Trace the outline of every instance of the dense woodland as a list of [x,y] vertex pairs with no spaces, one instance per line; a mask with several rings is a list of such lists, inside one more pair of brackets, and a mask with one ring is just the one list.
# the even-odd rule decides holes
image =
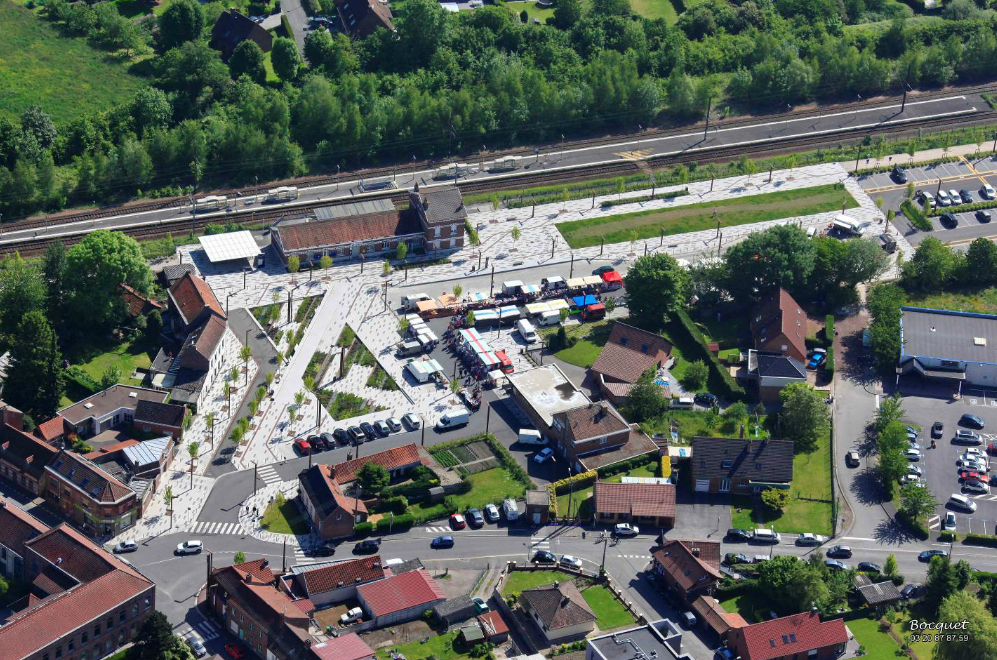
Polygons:
[[547,25],[526,22],[502,5],[453,14],[444,11],[435,0],[407,0],[395,7],[397,35],[382,30],[361,41],[320,31],[309,34],[303,63],[290,39],[278,38],[269,57],[276,77],[268,77],[264,56],[253,43],[242,44],[226,64],[208,44],[210,29],[225,4],[176,0],[159,17],[125,20],[110,2],[94,5],[48,0],[39,12],[68,38],[86,39],[96,47],[139,60],[151,83],[128,102],[103,112],[88,112],[57,128],[42,108],[30,108],[17,122],[0,117],[0,212],[6,220],[71,204],[190,191],[191,185],[244,184],[319,171],[472,150],[569,137],[585,132],[702,118],[708,106],[721,113],[780,109],[817,99],[850,99],[883,92],[992,78],[997,48],[992,0],[953,0],[935,17],[920,16],[895,0],[706,0],[681,6],[676,25],[633,14],[627,0],[559,0]]

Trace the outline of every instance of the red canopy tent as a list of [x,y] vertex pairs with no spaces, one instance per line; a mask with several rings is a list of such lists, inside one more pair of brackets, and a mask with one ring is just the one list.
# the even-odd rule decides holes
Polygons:
[[614,271],[608,271],[601,274],[602,279],[605,285],[615,288],[623,286],[623,279],[618,271],[612,270]]

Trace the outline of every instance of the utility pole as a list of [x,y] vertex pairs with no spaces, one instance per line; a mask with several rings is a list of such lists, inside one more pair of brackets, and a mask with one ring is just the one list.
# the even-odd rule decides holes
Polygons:
[[494,280],[495,268],[494,263],[491,268],[491,269],[490,292],[489,297],[493,297],[494,285]]
[[282,573],[286,573],[286,546],[287,542],[286,537],[283,541],[282,556]]
[[421,425],[421,446],[423,446],[424,448],[425,442],[425,422],[423,419],[423,423]]
[[212,570],[212,558],[213,554],[211,550],[206,550],[207,579],[209,582]]
[[573,261],[574,259],[573,250],[570,255],[570,260],[569,279],[573,277]]
[[344,375],[344,367],[346,348],[345,346],[341,346],[341,357],[339,367],[339,378],[342,379]]
[[289,325],[292,321],[291,313],[292,301],[292,290],[288,289],[288,303],[287,318],[287,322]]
[[258,463],[254,462],[254,482],[253,495],[255,496],[257,493],[257,464]]
[[706,139],[708,132],[709,128],[710,116],[712,105],[712,97],[708,97],[708,107],[706,113],[706,124],[704,132],[704,140]]
[[487,434],[489,431],[490,419],[490,415],[491,407],[487,405],[486,412],[486,426],[485,433]]
[[552,237],[551,260],[554,256],[555,247],[556,243],[556,238]]
[[569,459],[568,467],[569,477],[569,505],[568,509],[569,517],[574,521],[574,516],[572,512],[573,492],[573,482],[571,481],[572,473],[572,464]]
[[603,540],[604,549],[603,547],[602,561],[600,567],[600,574],[605,571],[605,563],[606,551],[608,540],[608,536],[604,535]]

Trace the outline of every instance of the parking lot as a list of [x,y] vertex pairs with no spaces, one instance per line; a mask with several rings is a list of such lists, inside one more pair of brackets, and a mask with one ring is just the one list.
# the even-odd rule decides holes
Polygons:
[[[954,443],[952,438],[959,427],[958,422],[963,414],[970,413],[982,418],[985,423],[984,430],[975,430],[982,436],[984,444],[979,447],[984,452],[983,459],[989,466],[991,459],[985,452],[987,445],[995,439],[994,433],[997,429],[997,391],[966,390],[960,400],[919,396],[904,396],[904,406],[907,411],[906,421],[922,428],[917,441],[921,446],[922,459],[911,464],[921,468],[923,476],[937,503],[936,515],[928,520],[932,532],[940,532],[942,519],[947,511],[955,512],[958,533],[997,533],[997,491],[986,494],[974,494],[963,490],[958,475],[958,459],[967,450],[967,445]],[[946,503],[952,494],[963,494],[976,502],[977,510],[973,514],[947,507]],[[936,439],[937,448],[931,449],[931,427],[938,420],[944,425],[941,438]]]

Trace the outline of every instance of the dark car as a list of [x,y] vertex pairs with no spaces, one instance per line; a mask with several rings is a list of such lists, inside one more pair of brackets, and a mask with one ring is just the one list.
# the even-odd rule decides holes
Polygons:
[[943,434],[944,426],[943,422],[939,421],[935,421],[931,428],[931,437],[936,438],[941,438]]
[[449,535],[446,535],[434,538],[431,542],[431,548],[450,548],[454,547],[454,541],[453,536]]
[[727,553],[724,558],[724,563],[730,565],[743,563],[744,564],[751,563],[751,560],[745,555],[741,553]]
[[849,558],[853,555],[849,546],[835,545],[828,549],[826,555],[832,558]]
[[325,445],[321,438],[316,435],[312,435],[307,438],[307,441],[313,452],[319,452],[325,450]]
[[381,543],[380,539],[366,539],[354,545],[353,554],[369,554],[377,552]]
[[718,404],[718,397],[712,393],[706,392],[696,393],[694,397],[694,402],[707,407],[712,407]]
[[940,217],[940,223],[945,227],[955,227],[959,224],[955,215],[951,213],[943,213]]
[[337,444],[335,437],[331,433],[324,432],[319,435],[325,446],[325,450],[330,450],[336,448]]
[[483,526],[484,522],[484,518],[480,510],[475,508],[467,510],[465,517],[469,525],[473,528],[479,528]]
[[946,550],[934,549],[922,551],[918,556],[918,560],[926,562],[930,562],[931,558],[937,556],[944,557],[948,556],[948,552]]
[[989,223],[992,218],[991,212],[984,210],[979,210],[974,214],[977,220],[982,223]]
[[376,439],[377,435],[372,425],[368,422],[362,422],[359,426],[361,430],[366,437],[371,440]]
[[923,592],[923,588],[920,584],[906,584],[901,591],[901,595],[905,600],[917,597]]
[[857,568],[860,571],[876,573],[882,573],[882,567],[876,563],[865,561],[858,563]]
[[351,426],[348,430],[348,435],[352,444],[355,446],[364,442],[364,435],[362,430],[357,426]]
[[751,540],[752,536],[750,531],[737,528],[732,528],[727,530],[726,537],[732,541],[743,542],[747,542]]
[[824,562],[825,566],[831,569],[836,570],[840,570],[844,571],[849,569],[848,565],[840,561],[829,559]]
[[293,447],[296,452],[303,456],[312,453],[312,449],[309,443],[305,439],[299,438],[293,442]]
[[338,444],[343,445],[349,444],[350,438],[348,433],[346,429],[340,428],[336,428],[332,434],[334,438]]
[[543,550],[538,550],[534,555],[531,561],[534,563],[538,563],[553,564],[557,562],[557,559],[555,555],[547,551]]
[[985,425],[983,420],[976,415],[967,413],[962,415],[959,421],[959,425],[979,430],[983,429]]
[[593,270],[593,275],[597,275],[600,276],[604,273],[614,271],[615,267],[611,265],[603,265]]
[[901,184],[905,184],[908,182],[908,178],[907,174],[904,169],[898,165],[893,168],[891,173],[892,177],[897,183]]
[[965,189],[962,189],[958,192],[961,199],[961,202],[965,204],[969,204],[973,203],[973,198],[971,192]]
[[327,557],[335,555],[335,546],[331,543],[324,543],[313,548],[309,554],[314,557]]

